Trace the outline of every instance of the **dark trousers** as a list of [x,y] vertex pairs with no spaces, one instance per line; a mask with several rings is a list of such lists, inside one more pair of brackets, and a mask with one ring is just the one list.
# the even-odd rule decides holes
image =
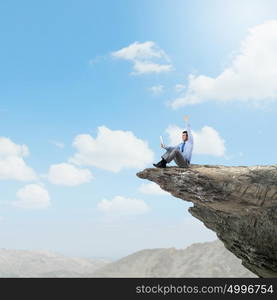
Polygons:
[[189,166],[189,161],[185,158],[183,156],[181,152],[178,148],[175,148],[167,150],[167,152],[160,157],[164,158],[168,163],[171,162],[174,158],[175,163],[180,167],[182,167],[184,168]]

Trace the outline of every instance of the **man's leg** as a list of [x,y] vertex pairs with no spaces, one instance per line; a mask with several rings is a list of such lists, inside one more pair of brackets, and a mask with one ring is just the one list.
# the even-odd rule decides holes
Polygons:
[[174,158],[174,160],[179,167],[188,167],[189,163],[188,162],[183,156],[179,149],[178,148],[174,148],[172,151],[168,151],[162,156],[168,163],[172,161]]
[[162,160],[159,162],[155,164],[155,162],[153,165],[158,168],[165,168],[167,163],[167,158],[174,149],[173,147],[170,147],[170,149],[168,149],[166,153],[161,156]]
[[169,149],[161,156],[162,158],[163,159],[167,161],[167,163],[171,162],[174,158],[175,154],[176,151],[180,149],[176,148],[173,148],[173,147]]
[[174,148],[169,150],[163,155],[162,154],[162,158],[166,160],[168,164],[170,162],[175,158],[176,154],[177,153],[181,151],[177,148]]
[[185,158],[183,156],[179,151],[179,153],[177,152],[174,159],[175,163],[180,167],[184,168],[188,168],[189,166],[189,161]]

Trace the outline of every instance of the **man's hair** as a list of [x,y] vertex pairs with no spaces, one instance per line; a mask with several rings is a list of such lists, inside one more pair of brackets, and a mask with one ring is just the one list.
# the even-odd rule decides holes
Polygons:
[[181,133],[186,133],[188,136],[188,132],[186,130]]

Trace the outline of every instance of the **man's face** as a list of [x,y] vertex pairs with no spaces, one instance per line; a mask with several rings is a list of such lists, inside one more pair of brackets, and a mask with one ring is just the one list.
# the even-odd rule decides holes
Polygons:
[[185,141],[188,139],[187,133],[182,133],[182,140]]

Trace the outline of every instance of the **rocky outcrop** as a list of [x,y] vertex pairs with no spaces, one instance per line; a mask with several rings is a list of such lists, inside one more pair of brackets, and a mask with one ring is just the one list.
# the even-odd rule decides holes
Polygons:
[[163,169],[149,168],[137,173],[137,176],[143,179],[147,179],[157,183],[160,187],[174,196],[183,200],[193,202],[193,207],[189,208],[189,212],[204,223],[206,227],[216,232],[219,239],[224,243],[225,247],[242,260],[242,264],[251,271],[260,277],[277,277],[277,165],[269,166],[254,166],[250,167],[242,166],[233,167],[216,165],[192,165],[188,168],[167,167]]

